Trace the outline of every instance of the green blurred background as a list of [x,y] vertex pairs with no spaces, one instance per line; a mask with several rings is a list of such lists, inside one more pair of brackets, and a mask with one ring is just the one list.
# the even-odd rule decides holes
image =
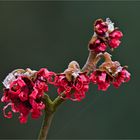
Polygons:
[[[17,68],[25,68],[29,67],[32,69],[38,70],[43,67],[48,67],[48,69],[57,72],[62,72],[67,66],[70,61],[77,60],[82,67],[86,60],[88,53],[87,48],[87,44],[93,33],[92,27],[93,21],[99,18],[103,18],[110,17],[115,24],[123,31],[124,35],[121,46],[113,52],[113,59],[120,61],[122,65],[128,65],[132,75],[131,82],[122,85],[118,90],[111,86],[107,92],[97,91],[97,86],[91,86],[86,98],[81,102],[77,103],[77,102],[66,101],[58,110],[55,115],[49,134],[49,139],[89,139],[98,138],[102,139],[117,138],[140,138],[140,85],[140,78],[139,74],[140,70],[140,57],[139,53],[140,49],[139,43],[140,39],[140,2],[98,2],[92,1],[94,2],[0,2],[0,81],[2,81],[8,73]],[[29,118],[28,123],[24,125],[21,125],[18,120],[16,115],[11,119],[4,118],[2,114],[2,109],[3,103],[0,106],[0,139],[9,138],[36,139],[40,128],[43,117],[35,121]],[[50,93],[53,98],[57,95],[56,89],[52,89]]]

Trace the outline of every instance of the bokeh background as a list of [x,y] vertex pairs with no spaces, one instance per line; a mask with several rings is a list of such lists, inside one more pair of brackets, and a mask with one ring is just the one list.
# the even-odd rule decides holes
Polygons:
[[[86,2],[47,2],[0,2],[0,81],[2,81],[8,73],[17,68],[25,68],[29,67],[32,69],[38,70],[43,67],[48,67],[48,69],[57,72],[62,72],[67,66],[70,61],[77,60],[82,67],[84,64],[88,55],[87,44],[93,33],[93,29],[92,25],[94,20],[98,18],[103,18],[110,17],[115,24],[123,31],[124,35],[121,46],[113,52],[113,59],[120,61],[122,65],[128,65],[132,75],[131,82],[122,85],[118,90],[111,86],[107,92],[97,91],[97,86],[91,86],[86,98],[81,102],[76,102],[66,101],[58,110],[55,115],[48,137],[51,139],[94,139],[127,138],[140,138],[140,75],[139,77],[140,69],[140,48],[139,44],[140,38],[140,2],[116,2],[110,1],[98,2],[94,1]],[[3,118],[2,111],[3,104],[1,102],[0,107],[0,138],[15,139],[36,139],[40,128],[43,117],[37,120],[33,120],[29,118],[28,123],[24,125],[21,125],[18,120],[16,115],[11,119]],[[52,89],[50,93],[53,98],[57,96],[56,89]],[[1,91],[0,98],[2,95],[2,89]]]

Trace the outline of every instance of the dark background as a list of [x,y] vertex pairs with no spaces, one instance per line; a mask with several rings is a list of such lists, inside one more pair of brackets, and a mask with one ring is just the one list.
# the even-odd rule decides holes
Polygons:
[[[0,2],[0,81],[2,81],[8,73],[17,68],[25,68],[29,67],[32,69],[38,70],[42,67],[48,67],[48,69],[57,72],[63,72],[70,61],[77,60],[82,67],[86,60],[88,53],[87,48],[87,44],[93,33],[92,27],[93,21],[99,18],[103,18],[110,17],[115,24],[123,31],[124,35],[121,46],[113,52],[113,59],[120,61],[122,65],[128,65],[132,76],[130,82],[122,85],[118,90],[111,86],[107,92],[97,91],[97,86],[91,86],[86,98],[80,103],[69,101],[65,102],[58,110],[55,115],[49,134],[49,138],[71,139],[106,138],[106,139],[113,138],[140,138],[140,81],[139,77],[140,67],[139,61],[140,55],[139,56],[140,46],[140,2],[92,2]],[[3,118],[2,109],[3,104],[1,102],[0,113],[0,139],[11,138],[36,139],[41,125],[42,117],[38,120],[33,120],[29,118],[28,123],[24,125],[21,125],[16,115],[11,119]],[[50,93],[53,97],[57,95],[56,91],[52,90]]]

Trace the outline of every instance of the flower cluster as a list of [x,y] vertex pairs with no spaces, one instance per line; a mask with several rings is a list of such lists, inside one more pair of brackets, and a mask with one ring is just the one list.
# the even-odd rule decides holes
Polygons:
[[[70,62],[67,69],[62,73],[57,74],[53,72],[49,71],[45,68],[43,68],[38,71],[34,71],[28,68],[27,70],[19,69],[15,70],[8,75],[3,82],[4,86],[4,94],[0,101],[8,104],[3,108],[4,117],[8,118],[12,118],[12,113],[19,113],[19,119],[21,123],[26,123],[30,113],[33,119],[39,118],[42,114],[42,110],[47,109],[47,114],[50,109],[52,113],[56,108],[56,104],[58,104],[62,101],[69,99],[73,101],[80,101],[85,98],[85,93],[88,91],[90,82],[98,85],[98,90],[106,91],[111,84],[117,88],[123,83],[130,81],[130,73],[126,69],[126,67],[122,67],[118,61],[112,61],[109,53],[105,52],[108,45],[112,49],[118,47],[121,43],[120,39],[122,38],[123,34],[119,29],[114,27],[114,25],[108,17],[105,22],[101,19],[96,20],[94,24],[94,34],[88,45],[90,51],[89,56],[85,65],[81,71],[79,64],[75,61]],[[52,101],[49,96],[45,96],[45,93],[48,92],[48,84],[52,84],[53,86],[57,87],[57,91],[59,96],[56,100]],[[105,61],[99,66],[96,64],[100,61],[101,57],[105,57]],[[10,106],[11,111],[7,111],[7,108]],[[48,97],[47,99],[44,97]]]
[[[28,116],[31,112],[31,117],[34,119],[39,118],[42,113],[42,111],[45,107],[45,105],[42,100],[44,96],[44,92],[46,92],[48,91],[48,87],[47,83],[50,82],[51,82],[51,78],[54,74],[53,72],[49,72],[47,69],[43,68],[38,71],[33,71],[29,69],[23,70],[24,69],[19,69],[14,71],[8,75],[5,79],[3,83],[5,87],[4,90],[4,94],[1,100],[2,102],[9,103],[3,108],[4,114],[4,116],[7,118],[12,118],[12,112],[20,114],[19,119],[21,123],[26,123],[27,121]],[[5,112],[8,106],[11,106],[11,111],[10,111],[7,113]]]
[[98,86],[98,90],[106,91],[111,84],[113,84],[117,89],[122,83],[127,82],[130,80],[130,74],[126,69],[125,67],[122,67],[118,61],[113,61],[109,60],[105,62],[98,68],[100,69],[95,70],[92,74],[91,72],[90,79],[93,84],[97,84]]
[[90,41],[88,46],[90,51],[93,51],[97,53],[104,52],[106,51],[107,47],[108,46],[113,49],[118,47],[119,46],[121,42],[120,39],[121,39],[123,35],[121,31],[117,28],[114,27],[114,23],[112,23],[112,22],[108,17],[105,22],[101,19],[96,20],[94,24],[94,31],[95,31],[93,36],[91,40]]
[[[87,92],[89,87],[89,77],[85,74],[87,73],[80,72],[78,63],[75,61],[73,61],[69,64],[68,69],[65,70],[64,73],[61,74],[56,76],[55,79],[55,87],[56,85],[58,87],[57,91],[60,96],[64,99],[69,99],[73,101],[81,101],[84,97],[85,99],[85,92]],[[63,92],[63,96],[62,94]]]
[[[89,87],[89,80],[88,75],[87,77],[85,73],[79,73],[77,77],[74,78],[73,76],[73,79],[70,81],[68,81],[68,80],[65,75],[66,74],[61,74],[56,76],[56,82],[55,86],[59,87],[58,88],[57,91],[61,98],[62,97],[64,99],[69,99],[73,101],[81,101],[84,97],[85,99],[85,92],[87,92]],[[60,95],[63,93],[65,95]]]

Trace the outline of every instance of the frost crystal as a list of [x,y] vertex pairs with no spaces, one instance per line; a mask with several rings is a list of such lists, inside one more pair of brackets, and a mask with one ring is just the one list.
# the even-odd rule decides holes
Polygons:
[[75,72],[73,72],[72,75],[74,78],[78,78],[76,77],[79,76],[79,71]]
[[115,76],[120,72],[122,71],[123,67],[119,66],[114,74],[111,75]]
[[12,82],[16,79],[13,73],[9,73],[7,77],[4,79],[3,84],[7,89],[10,87],[11,82]]
[[106,22],[108,26],[108,31],[111,32],[114,30],[114,23],[109,19],[111,18],[106,18]]
[[16,80],[17,77],[21,76],[25,76],[30,77],[34,75],[36,73],[34,72],[38,72],[34,70],[32,71],[31,69],[27,68],[26,71],[22,69],[17,69],[8,74],[8,76],[4,79],[3,84],[8,90],[9,88],[11,83]]

